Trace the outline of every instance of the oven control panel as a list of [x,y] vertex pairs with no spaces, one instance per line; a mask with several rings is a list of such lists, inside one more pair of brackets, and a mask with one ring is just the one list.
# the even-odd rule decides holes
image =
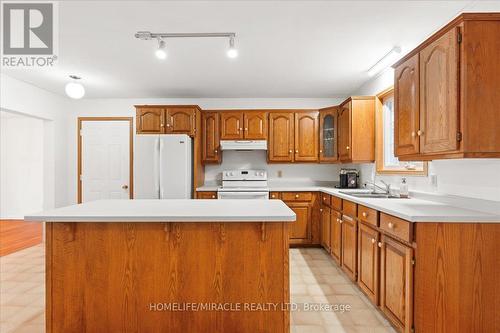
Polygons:
[[267,171],[265,170],[258,170],[244,169],[242,170],[227,170],[223,171],[222,176],[222,180],[267,180]]

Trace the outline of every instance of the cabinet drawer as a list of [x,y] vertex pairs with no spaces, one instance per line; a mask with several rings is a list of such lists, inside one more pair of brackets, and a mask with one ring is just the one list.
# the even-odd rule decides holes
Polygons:
[[412,242],[412,227],[411,222],[406,221],[390,215],[384,213],[380,213],[380,229],[384,231],[388,234],[392,235],[400,239],[408,242]]
[[331,204],[332,208],[340,212],[341,210],[342,212],[342,199],[334,196],[332,196],[331,199]]
[[359,220],[374,226],[377,227],[378,225],[378,211],[375,210],[361,205],[359,205],[358,208],[358,214],[357,216]]
[[207,191],[199,191],[197,192],[196,193],[196,198],[199,199],[217,199],[217,192]]
[[283,192],[282,195],[282,200],[285,201],[312,201],[314,195],[310,192]]
[[281,199],[281,195],[280,192],[270,192],[269,198],[272,199]]
[[346,200],[343,200],[342,203],[342,213],[353,218],[356,218],[357,216],[357,204]]
[[325,206],[331,207],[331,196],[329,194],[321,193],[321,201],[323,205],[327,205]]

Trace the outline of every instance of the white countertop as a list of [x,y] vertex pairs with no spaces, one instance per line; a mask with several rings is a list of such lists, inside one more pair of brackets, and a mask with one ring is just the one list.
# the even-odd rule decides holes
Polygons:
[[[481,211],[480,209],[472,209],[464,205],[445,203],[435,200],[430,196],[425,199],[412,197],[408,199],[366,198],[361,198],[339,193],[341,191],[349,191],[345,189],[334,188],[333,184],[318,183],[290,182],[283,182],[275,183],[269,182],[269,190],[278,192],[289,191],[311,191],[327,193],[365,206],[412,222],[465,222],[500,223],[500,209],[496,212]],[[217,191],[217,185],[211,185],[198,188],[197,191]],[[459,198],[464,202],[468,200],[467,198]],[[470,200],[481,201],[477,199]]]
[[280,200],[191,200],[187,199],[171,200],[101,200],[59,208],[25,216],[25,220],[30,221],[63,222],[208,222],[212,221],[235,222],[268,222],[279,221],[292,222],[296,220],[296,214]]

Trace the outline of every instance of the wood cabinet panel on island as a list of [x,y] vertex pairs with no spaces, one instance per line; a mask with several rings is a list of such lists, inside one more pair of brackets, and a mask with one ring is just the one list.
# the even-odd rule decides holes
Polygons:
[[500,65],[498,59],[500,45],[497,41],[500,34],[500,13],[465,13],[460,15],[425,41],[395,64],[395,155],[401,160],[425,160],[455,158],[477,158],[500,157],[500,137],[498,133],[500,122],[498,115],[500,76]]

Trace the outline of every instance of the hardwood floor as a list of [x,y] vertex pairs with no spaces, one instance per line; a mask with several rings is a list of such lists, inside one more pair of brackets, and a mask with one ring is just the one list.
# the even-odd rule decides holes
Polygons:
[[26,222],[22,220],[0,220],[0,257],[26,248],[42,243],[43,224],[39,222]]

